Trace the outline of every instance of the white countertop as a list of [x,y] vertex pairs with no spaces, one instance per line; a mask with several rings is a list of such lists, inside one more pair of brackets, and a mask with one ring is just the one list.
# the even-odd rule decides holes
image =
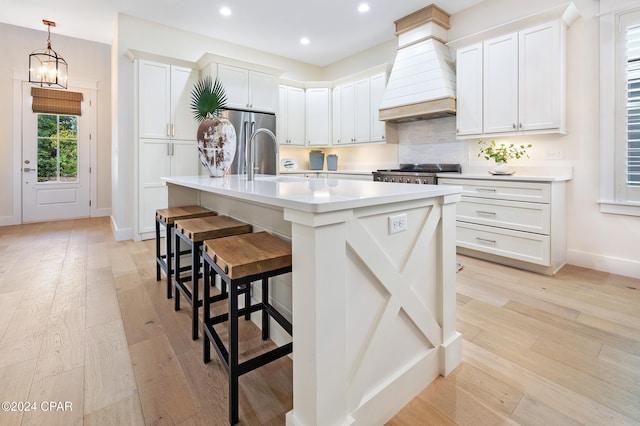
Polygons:
[[220,178],[214,178],[207,176],[187,176],[162,178],[168,183],[254,202],[308,212],[319,213],[415,200],[462,193],[462,186],[412,185],[329,178],[308,178],[289,176],[257,175],[254,181],[247,181],[246,175],[230,175]]
[[503,181],[507,181],[511,180],[518,181],[547,182],[553,182],[568,181],[572,179],[572,167],[513,167],[514,174],[510,175],[493,175],[489,173],[488,168],[482,167],[465,167],[462,174],[450,173],[440,173],[436,175],[440,178],[469,179],[477,179]]
[[280,170],[279,173],[282,174],[292,174],[315,173],[325,173],[330,175],[333,174],[344,174],[365,175],[372,176],[372,171],[354,170],[338,170],[334,171],[324,170],[297,169],[296,169],[294,170]]

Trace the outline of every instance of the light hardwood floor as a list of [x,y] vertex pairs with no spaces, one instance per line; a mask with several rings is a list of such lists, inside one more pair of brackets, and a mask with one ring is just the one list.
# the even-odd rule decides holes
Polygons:
[[[164,282],[155,282],[154,242],[114,242],[107,217],[5,227],[0,227],[0,401],[14,401],[16,410],[27,401],[32,411],[0,411],[0,425],[125,425],[150,424],[219,425],[227,423],[227,377],[218,360],[202,364],[202,342],[190,340],[190,310],[173,311],[173,304],[166,299]],[[463,362],[448,378],[439,377],[388,423],[392,425],[480,425],[511,424],[534,425],[593,425],[640,424],[640,280],[569,266],[552,278],[460,256],[464,268],[457,274],[458,328],[463,334]],[[284,424],[284,414],[292,408],[291,361],[286,357],[240,378],[240,424]],[[256,327],[244,326],[241,353],[261,344]],[[49,401],[62,403],[50,408]]]

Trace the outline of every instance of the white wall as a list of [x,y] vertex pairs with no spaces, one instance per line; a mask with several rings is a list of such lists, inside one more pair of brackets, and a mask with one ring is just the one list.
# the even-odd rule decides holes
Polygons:
[[[20,223],[21,201],[21,134],[13,134],[14,123],[20,123],[22,99],[20,93],[15,93],[14,88],[19,82],[14,81],[14,72],[25,82],[28,78],[28,56],[32,51],[46,47],[47,33],[0,23],[0,56],[3,60],[3,64],[0,68],[0,91],[2,98],[0,105],[0,201],[0,225],[4,225]],[[69,85],[75,82],[97,82],[97,134],[92,136],[97,138],[97,155],[99,160],[94,171],[97,181],[97,193],[91,195],[94,204],[93,213],[110,215],[111,197],[110,148],[111,138],[109,113],[110,109],[110,88],[109,45],[57,35],[53,30],[51,37],[53,46],[69,63]]]

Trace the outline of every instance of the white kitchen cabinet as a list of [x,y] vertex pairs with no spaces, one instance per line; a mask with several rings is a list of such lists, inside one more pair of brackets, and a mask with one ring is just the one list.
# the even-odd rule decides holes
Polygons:
[[457,48],[457,135],[461,137],[513,135],[536,133],[566,133],[565,114],[565,90],[566,70],[565,66],[566,24],[560,19],[488,39],[476,44]]
[[333,91],[334,100],[333,123],[334,136],[333,144],[350,144],[383,141],[385,137],[385,123],[378,120],[378,110],[383,96],[387,77],[385,72],[342,83]]
[[519,118],[518,125],[520,131],[530,131],[554,129],[565,132],[564,112],[565,98],[564,69],[564,37],[560,23],[556,21],[530,28],[519,33]]
[[456,85],[457,89],[456,110],[456,127],[458,136],[469,135],[479,135],[483,133],[483,43],[477,43],[476,44],[457,50],[456,55]]
[[341,138],[341,90],[339,85],[332,89],[332,130],[332,144],[336,145],[340,144]]
[[199,164],[196,139],[198,124],[193,118],[190,108],[191,90],[198,80],[198,72],[192,69],[144,60],[138,60],[138,137],[137,187],[138,195],[137,199],[136,238],[152,238],[155,234],[155,209],[167,207],[167,188],[161,177],[183,175],[197,175]]
[[354,88],[355,95],[354,100],[354,116],[355,120],[354,137],[354,142],[369,142],[371,139],[371,117],[372,113],[371,102],[371,87],[369,78],[363,78],[355,81]]
[[218,77],[224,86],[227,97],[227,107],[255,111],[270,112],[275,112],[276,108],[276,89],[277,85],[275,77],[269,74],[245,69],[224,64],[218,64]]
[[143,60],[139,60],[139,77],[138,82],[139,88],[138,135],[142,138],[157,138],[194,139],[197,126],[190,111],[190,94],[193,87],[198,81],[198,70]]
[[340,136],[337,141],[338,144],[350,144],[355,142],[355,82],[352,81],[341,85],[340,88],[340,107],[339,112],[340,120]]
[[387,73],[379,73],[370,77],[370,100],[371,98],[370,106],[371,110],[370,115],[371,136],[370,141],[384,141],[386,136],[385,130],[386,124],[384,121],[379,120],[379,109],[382,102],[387,81]]
[[518,115],[518,33],[514,33],[492,39],[484,42],[484,65],[483,80],[484,86],[483,103],[484,107],[483,122],[484,133],[501,133],[517,131]]
[[306,121],[307,145],[312,146],[329,146],[331,141],[330,112],[330,97],[329,88],[307,88],[305,94],[306,98]]
[[306,100],[305,90],[301,88],[291,86],[279,85],[279,112],[277,115],[277,138],[279,144],[304,146],[306,137],[306,106],[305,108]]
[[565,181],[530,181],[513,178],[496,180],[463,178],[439,178],[437,183],[463,186],[462,198],[457,207],[456,226],[457,231],[456,242],[459,253],[538,272],[553,275],[566,263],[566,224]]

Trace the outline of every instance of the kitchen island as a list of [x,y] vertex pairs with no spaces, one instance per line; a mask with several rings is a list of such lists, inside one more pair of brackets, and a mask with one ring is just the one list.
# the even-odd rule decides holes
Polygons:
[[[292,242],[293,272],[273,281],[272,301],[293,323],[293,408],[286,416],[287,425],[310,425],[381,424],[389,419],[438,376],[450,373],[461,361],[461,337],[455,326],[456,292],[455,284],[456,204],[460,199],[462,187],[451,186],[412,185],[336,179],[316,179],[280,176],[257,176],[254,181],[247,181],[246,176],[233,175],[220,178],[201,176],[167,178],[169,207],[197,204],[252,224],[255,230],[265,230]],[[287,341],[286,333],[276,334],[273,326],[272,337],[279,345]],[[255,286],[253,297],[259,297],[259,286]]]

